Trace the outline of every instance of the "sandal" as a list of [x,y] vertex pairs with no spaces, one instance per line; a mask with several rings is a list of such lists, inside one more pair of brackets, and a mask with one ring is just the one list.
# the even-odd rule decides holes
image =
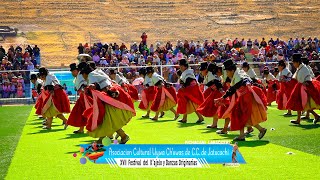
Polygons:
[[203,119],[201,120],[196,121],[196,124],[201,124],[204,120]]
[[177,114],[174,119],[175,120],[177,120],[178,119],[180,115],[178,114]]
[[317,118],[313,120],[313,124],[315,125],[320,121],[320,117]]
[[311,117],[303,116],[300,118],[304,120],[309,120],[310,118]]
[[241,138],[239,136],[237,137],[236,137],[232,140],[235,141],[245,141],[245,137]]
[[263,138],[267,131],[268,130],[264,128],[262,132],[260,132],[258,136],[259,138],[259,140]]
[[121,140],[119,144],[125,144],[130,140],[130,136],[129,138],[128,134],[124,140],[121,139]]
[[163,112],[162,111],[159,117],[160,118],[164,118],[162,117],[166,114]]
[[149,118],[154,121],[158,121],[158,119],[153,118]]
[[245,135],[247,135],[251,134],[254,130],[253,128],[249,128],[249,132],[248,129],[245,133]]
[[145,115],[143,116],[141,117],[143,118],[149,118],[149,115]]
[[216,132],[216,133],[221,135],[226,134],[228,134],[228,131],[219,130],[217,131]]
[[183,123],[187,123],[187,120],[181,120],[183,119],[179,120],[178,122]]
[[207,128],[216,129],[217,129],[217,126],[207,125]]
[[51,127],[45,126],[43,126],[42,129],[51,130]]
[[77,130],[72,132],[75,134],[83,134],[85,132],[83,131]]
[[296,120],[291,120],[290,123],[298,125],[301,125],[299,124],[301,123]]

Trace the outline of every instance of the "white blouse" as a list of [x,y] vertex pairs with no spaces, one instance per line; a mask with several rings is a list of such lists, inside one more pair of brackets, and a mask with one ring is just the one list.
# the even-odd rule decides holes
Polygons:
[[197,79],[196,78],[194,74],[194,70],[192,69],[188,69],[184,71],[181,75],[180,79],[181,79],[183,83],[186,83],[187,78]]
[[100,88],[102,89],[106,87],[111,85],[112,84],[110,79],[109,76],[108,76],[102,71],[102,74],[101,72],[101,71],[100,71],[96,69],[97,70],[92,71],[88,76],[89,84],[93,84],[95,83],[99,84]]
[[309,70],[306,66],[307,65],[301,64],[300,65],[297,69],[294,75],[293,74],[293,78],[297,80],[299,83],[303,83],[307,81],[312,81],[312,79],[311,74]]
[[54,74],[50,73],[48,73],[48,75],[46,77],[44,84],[44,86],[51,85],[55,86],[56,85],[60,85],[60,82],[59,81]]

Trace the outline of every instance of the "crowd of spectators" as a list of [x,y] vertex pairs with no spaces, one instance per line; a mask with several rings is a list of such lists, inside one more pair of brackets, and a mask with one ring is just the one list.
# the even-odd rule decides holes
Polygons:
[[[264,64],[254,65],[252,67],[260,68],[261,74],[266,65],[272,72],[275,65],[268,62],[275,62],[282,59],[289,61],[293,53],[300,52],[311,60],[319,59],[319,41],[317,37],[311,37],[291,38],[286,41],[277,38],[275,39],[271,38],[268,40],[264,38],[260,40],[256,39],[254,40],[248,39],[248,40],[236,38],[232,40],[231,38],[216,40],[214,39],[210,40],[198,41],[190,40],[178,41],[174,43],[170,42],[162,43],[158,42],[154,44],[147,45],[147,36],[145,32],[141,36],[141,43],[133,42],[128,48],[125,43],[118,44],[116,43],[104,43],[98,42],[91,45],[87,43],[83,45],[80,42],[78,49],[78,54],[89,54],[97,66],[106,67],[129,66],[160,65],[176,65],[180,59],[184,58],[188,60],[190,64],[197,64],[204,61],[215,62],[219,63],[231,58],[240,64],[245,61],[252,62],[265,62]],[[176,77],[175,73],[177,69],[176,67],[165,67],[163,70],[164,77],[171,82],[176,82]],[[122,68],[125,74],[129,73],[129,78],[138,71],[134,68],[126,68]],[[314,63],[310,65],[316,72],[318,68]],[[196,75],[199,72],[195,71]]]
[[[34,70],[34,69],[39,68],[41,60],[40,59],[40,49],[36,44],[35,46],[27,45],[23,49],[21,45],[14,46],[10,46],[7,51],[1,44],[0,47],[0,65],[1,63],[0,72],[0,98],[22,98],[26,96],[26,86],[30,85],[29,74],[30,76],[30,71]],[[31,70],[29,71],[24,71],[26,70]]]

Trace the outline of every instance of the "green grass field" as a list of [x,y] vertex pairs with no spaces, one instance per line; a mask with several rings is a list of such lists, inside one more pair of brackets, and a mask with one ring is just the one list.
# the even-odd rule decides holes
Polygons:
[[[133,169],[111,168],[107,165],[97,165],[92,163],[80,164],[80,157],[73,157],[73,153],[78,153],[80,144],[90,143],[94,140],[86,135],[73,135],[75,128],[71,127],[64,131],[60,119],[55,119],[52,131],[41,130],[41,121],[34,114],[34,108],[28,117],[30,106],[23,107],[1,107],[0,112],[5,115],[5,119],[0,121],[1,151],[0,178],[14,179],[173,179],[258,179],[294,179],[319,179],[319,145],[320,125],[313,125],[311,121],[304,121],[301,126],[293,126],[288,123],[291,118],[281,116],[284,111],[278,111],[275,106],[269,107],[268,114],[268,121],[261,125],[269,129],[263,140],[258,140],[257,130],[244,142],[239,143],[240,151],[247,163],[238,167],[225,167],[221,165],[211,165],[211,168],[189,169],[178,168],[174,169]],[[187,140],[230,140],[238,134],[238,132],[232,132],[224,136],[217,135],[214,130],[206,129],[206,124],[198,125],[193,123],[197,120],[195,115],[189,115],[189,124],[180,124],[172,120],[173,116],[170,111],[158,122],[140,118],[144,112],[137,110],[137,116],[123,129],[130,135],[131,139],[127,144],[174,144],[183,143]],[[19,142],[15,150],[16,143],[19,138],[19,133],[27,118],[26,122]],[[211,119],[206,118],[206,122],[211,124]],[[287,155],[287,152],[293,152],[293,155]],[[218,121],[221,126],[223,121]],[[276,129],[271,132],[271,128]]]

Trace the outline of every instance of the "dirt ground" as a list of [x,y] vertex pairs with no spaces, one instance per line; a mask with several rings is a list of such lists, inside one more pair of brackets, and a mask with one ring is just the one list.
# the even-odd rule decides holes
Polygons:
[[109,42],[126,43],[128,47],[131,42],[140,42],[141,32],[147,32],[149,43],[172,41],[188,39],[199,40],[209,39],[244,38],[262,38],[279,37],[283,39],[299,36],[319,36],[320,10],[320,1],[316,0],[218,0],[211,1],[199,0],[178,0],[172,1],[150,0],[73,0],[24,0],[20,2],[11,0],[1,0],[0,13],[0,25],[16,26],[20,31],[18,38],[8,38],[0,43],[7,48],[11,44],[37,44],[41,49],[43,66],[66,66],[70,63],[76,61],[78,43]]

